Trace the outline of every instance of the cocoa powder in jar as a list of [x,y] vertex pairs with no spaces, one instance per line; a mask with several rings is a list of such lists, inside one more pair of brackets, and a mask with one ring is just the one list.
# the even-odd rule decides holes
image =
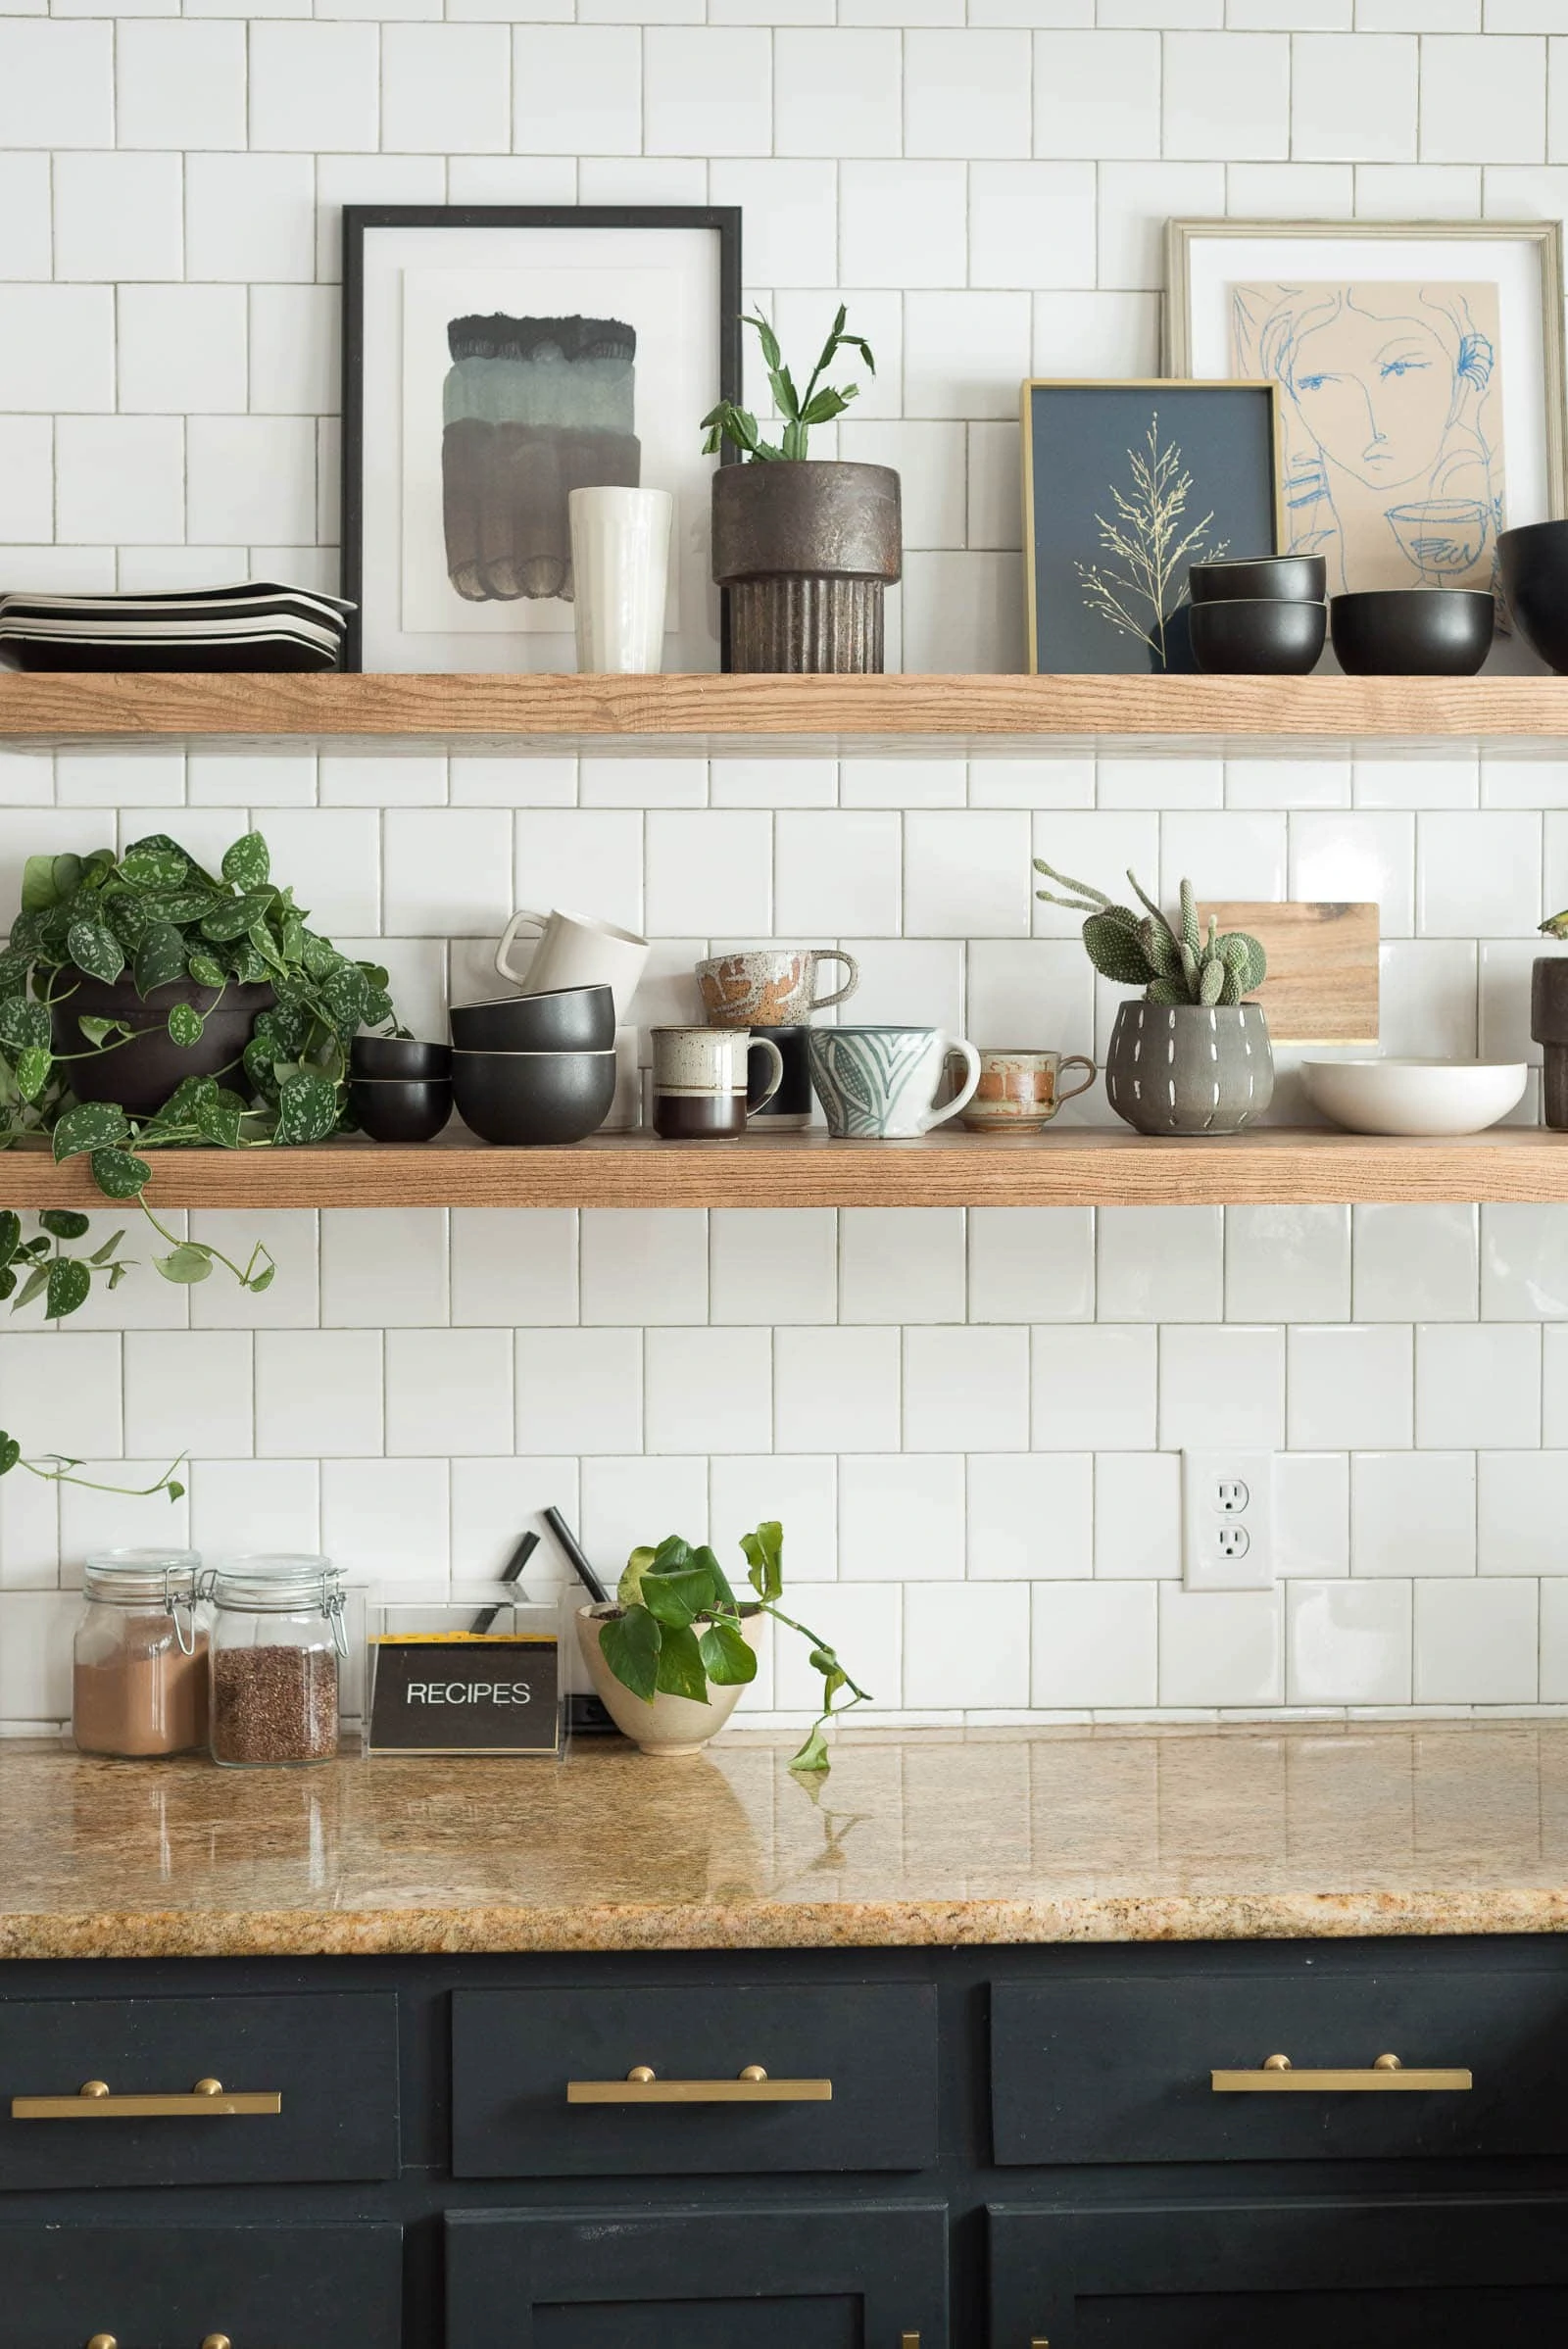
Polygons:
[[122,1649],[100,1660],[75,1660],[73,1675],[73,1731],[75,1746],[84,1753],[128,1758],[146,1758],[181,1753],[208,1743],[208,1641],[204,1631],[196,1630],[191,1653],[182,1650],[168,1616],[132,1618],[125,1626]]

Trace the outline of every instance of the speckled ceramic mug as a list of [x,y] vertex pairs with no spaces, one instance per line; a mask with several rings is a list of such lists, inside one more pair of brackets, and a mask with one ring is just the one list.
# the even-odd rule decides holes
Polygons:
[[[782,1081],[784,1065],[779,1047],[768,1038],[752,1038],[746,1029],[665,1026],[649,1030],[653,1051],[653,1125],[662,1138],[675,1140],[733,1138],[745,1132],[748,1122],[772,1099]],[[761,1054],[768,1073],[761,1083],[753,1083],[753,1054]]]
[[[847,1000],[858,986],[858,964],[854,956],[838,949],[765,948],[713,956],[697,963],[696,973],[707,1018],[712,1026],[743,1027],[806,1024],[812,1012]],[[817,974],[823,964],[841,963],[848,974],[843,985],[833,992],[817,993]]]
[[[968,1131],[1033,1133],[1042,1132],[1063,1102],[1086,1090],[1096,1079],[1095,1061],[1079,1054],[1064,1056],[1055,1051],[1002,1048],[980,1048],[980,1080],[969,1102],[961,1114],[961,1122]],[[1077,1067],[1088,1072],[1081,1082],[1062,1091],[1058,1086],[1061,1071]]]

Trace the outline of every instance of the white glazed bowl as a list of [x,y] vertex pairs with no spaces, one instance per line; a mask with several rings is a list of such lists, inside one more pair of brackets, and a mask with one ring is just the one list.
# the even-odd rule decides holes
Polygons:
[[1341,1127],[1367,1134],[1439,1136],[1476,1133],[1497,1122],[1520,1101],[1526,1086],[1527,1064],[1406,1058],[1382,1058],[1345,1061],[1306,1060],[1300,1066],[1307,1093],[1316,1107]]

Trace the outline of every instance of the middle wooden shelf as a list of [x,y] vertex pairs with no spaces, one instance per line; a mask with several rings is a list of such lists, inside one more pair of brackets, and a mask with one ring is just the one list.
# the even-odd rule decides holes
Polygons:
[[[155,1152],[149,1198],[160,1208],[313,1209],[353,1207],[748,1208],[1506,1202],[1568,1202],[1568,1134],[1512,1126],[1461,1138],[1382,1138],[1314,1129],[1272,1128],[1217,1139],[1148,1139],[1123,1128],[1062,1128],[1047,1135],[995,1137],[946,1132],[907,1142],[839,1141],[819,1132],[750,1136],[735,1142],[667,1143],[649,1133],[601,1136],[575,1146],[511,1150],[486,1147],[459,1133],[425,1146],[378,1146],[355,1139],[298,1148]],[[56,1167],[42,1151],[17,1150],[0,1164],[0,1206],[69,1206],[123,1215],[135,1209],[100,1198],[82,1158]]]

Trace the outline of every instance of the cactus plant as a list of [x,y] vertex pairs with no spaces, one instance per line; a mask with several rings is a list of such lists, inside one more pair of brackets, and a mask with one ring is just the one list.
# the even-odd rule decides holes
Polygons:
[[1142,988],[1148,1001],[1164,1005],[1235,1005],[1260,986],[1267,971],[1263,946],[1247,932],[1220,933],[1211,914],[1205,938],[1200,923],[1191,882],[1181,881],[1179,923],[1173,927],[1129,869],[1127,877],[1146,913],[1117,904],[1097,889],[1062,874],[1037,856],[1033,865],[1069,895],[1042,887],[1037,897],[1085,914],[1082,938],[1097,971],[1118,983]]

